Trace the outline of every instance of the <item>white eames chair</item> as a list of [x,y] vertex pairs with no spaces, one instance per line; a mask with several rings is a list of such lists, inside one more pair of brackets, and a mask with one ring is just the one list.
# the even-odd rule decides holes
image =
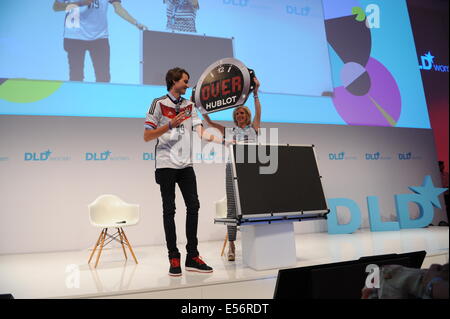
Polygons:
[[[103,248],[112,241],[115,240],[121,243],[125,258],[128,259],[125,247],[126,245],[128,247],[137,265],[138,262],[131,245],[122,227],[125,227],[135,225],[139,222],[139,205],[135,204],[128,204],[118,197],[114,195],[107,194],[99,196],[93,203],[88,205],[90,222],[94,226],[102,229],[101,233],[90,256],[88,263],[90,263],[98,247],[99,250],[95,265],[97,267]],[[117,231],[112,235],[108,234],[108,228],[113,228]],[[105,243],[107,236],[109,240]]]

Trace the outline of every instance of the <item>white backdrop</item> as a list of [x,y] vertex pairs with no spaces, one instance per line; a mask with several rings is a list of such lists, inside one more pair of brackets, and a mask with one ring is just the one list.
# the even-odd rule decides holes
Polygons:
[[[52,117],[0,116],[0,192],[1,196],[0,215],[0,254],[76,250],[92,247],[100,232],[89,224],[87,205],[101,194],[110,193],[118,195],[127,202],[140,204],[141,218],[139,225],[127,229],[128,238],[135,246],[164,244],[161,198],[158,185],[154,182],[154,160],[144,160],[144,153],[154,153],[154,142],[144,143],[143,138],[143,119]],[[423,129],[301,124],[264,123],[263,127],[278,127],[279,143],[302,144],[315,144],[327,199],[343,197],[353,199],[359,206],[362,213],[363,227],[368,227],[366,196],[376,196],[380,197],[380,210],[385,221],[396,220],[394,194],[412,193],[407,187],[421,185],[426,175],[431,175],[435,186],[441,186],[432,131]],[[198,236],[200,241],[219,240],[225,237],[225,226],[213,224],[214,213],[214,201],[221,199],[225,193],[225,164],[195,164],[201,206]],[[185,231],[185,208],[181,194],[177,188],[176,206],[177,210],[176,220],[180,251],[184,251]],[[327,232],[327,221],[309,221],[295,224],[296,233]],[[441,194],[440,199],[443,210],[435,209],[434,225],[445,219],[443,198]],[[349,215],[344,211],[338,215],[341,223],[348,222]],[[418,217],[417,206],[410,205],[411,217]],[[110,152],[106,160],[93,160],[106,158],[106,152]]]

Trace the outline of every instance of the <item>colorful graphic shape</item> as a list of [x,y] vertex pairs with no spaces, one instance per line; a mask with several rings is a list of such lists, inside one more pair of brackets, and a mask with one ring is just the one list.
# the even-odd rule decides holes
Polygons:
[[365,68],[361,65],[355,62],[350,62],[345,64],[341,71],[341,79],[344,86],[349,92],[355,95],[360,96],[365,95],[370,90],[371,82],[370,77]]
[[60,88],[63,82],[59,81],[37,81],[21,79],[5,79],[5,81],[0,82],[0,98],[7,101],[17,103],[30,103],[38,101],[46,98],[51,95]]
[[344,63],[355,62],[363,66],[365,66],[370,56],[372,46],[372,42],[370,30],[366,26],[365,22],[358,22],[353,14],[350,16],[343,17],[327,20],[325,21],[327,40],[334,50]]
[[399,89],[395,80],[386,67],[374,58],[370,58],[366,66],[367,73],[371,80],[371,86],[367,93],[361,96],[355,95],[343,86],[335,88],[333,102],[339,114],[348,124],[353,125],[390,126],[395,126],[400,116],[401,110],[401,97]]
[[353,6],[350,10],[348,1],[347,6],[348,12],[346,16],[338,15],[327,15],[334,17],[325,21],[328,42],[344,64],[340,71],[341,86],[335,88],[333,100],[334,105],[339,114],[347,124],[354,125],[396,126],[401,112],[401,95],[396,80],[388,69],[377,60],[371,57],[372,43],[371,31],[367,26],[361,6]]

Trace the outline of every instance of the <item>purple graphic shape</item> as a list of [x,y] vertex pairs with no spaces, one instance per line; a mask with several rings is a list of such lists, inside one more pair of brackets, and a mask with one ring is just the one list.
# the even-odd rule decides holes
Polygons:
[[346,87],[350,85],[356,80],[364,73],[367,72],[365,68],[359,64],[355,62],[350,62],[346,64],[345,64],[341,71],[341,80],[344,86]]
[[360,96],[353,95],[343,86],[335,88],[333,102],[338,112],[345,122],[350,125],[387,126],[392,126],[387,119],[377,107],[372,100],[372,99],[397,123],[401,112],[401,95],[395,79],[386,67],[374,58],[370,58],[365,68],[371,79],[371,87],[367,94]]
[[354,95],[361,96],[367,94],[370,89],[371,85],[370,77],[363,66],[355,62],[349,62],[344,65],[341,71],[341,80],[344,86],[348,91]]

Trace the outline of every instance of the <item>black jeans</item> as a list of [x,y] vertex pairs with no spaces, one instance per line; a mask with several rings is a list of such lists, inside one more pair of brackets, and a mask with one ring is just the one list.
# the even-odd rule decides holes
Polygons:
[[64,48],[68,55],[70,81],[84,81],[84,66],[86,50],[90,53],[91,58],[94,68],[96,78],[96,82],[110,82],[110,47],[108,38],[88,41],[64,38]]
[[195,257],[199,255],[197,248],[198,242],[197,237],[198,213],[200,206],[198,198],[195,172],[191,166],[183,169],[174,169],[168,168],[156,169],[155,174],[156,182],[160,185],[163,207],[163,220],[167,246],[169,254],[169,258],[179,258],[180,254],[177,245],[176,229],[174,217],[175,217],[175,186],[177,183],[180,189],[187,209],[186,224],[186,230],[187,242],[186,249],[188,257]]

